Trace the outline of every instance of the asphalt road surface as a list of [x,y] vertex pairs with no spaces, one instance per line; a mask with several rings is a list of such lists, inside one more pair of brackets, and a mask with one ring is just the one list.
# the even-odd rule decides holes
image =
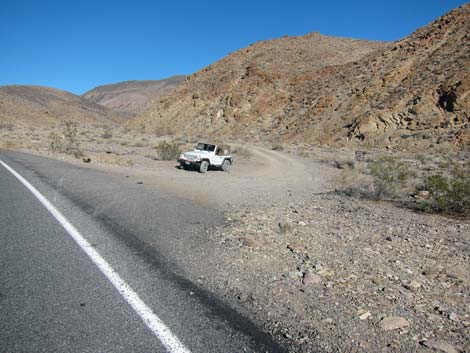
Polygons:
[[4,166],[0,166],[0,352],[285,352],[282,348],[238,310],[227,305],[189,276],[184,267],[191,266],[191,254],[204,240],[204,230],[222,221],[222,215],[214,211],[139,184],[135,181],[45,158],[13,152],[1,151],[0,159],[25,179],[51,203],[90,248],[89,253],[34,195]]

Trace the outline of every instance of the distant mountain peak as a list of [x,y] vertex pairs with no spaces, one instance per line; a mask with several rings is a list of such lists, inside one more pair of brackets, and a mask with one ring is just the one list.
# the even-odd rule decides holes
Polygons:
[[180,75],[176,75],[166,79],[158,80],[132,80],[103,85],[95,88],[83,94],[82,97],[87,100],[105,107],[122,113],[126,113],[130,115],[141,112],[148,108],[155,100],[177,87],[184,80],[186,76]]

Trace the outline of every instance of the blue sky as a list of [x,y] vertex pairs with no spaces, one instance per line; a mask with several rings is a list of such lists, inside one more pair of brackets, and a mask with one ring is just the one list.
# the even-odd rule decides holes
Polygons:
[[400,39],[466,1],[448,0],[338,1],[293,0],[287,1],[242,0],[234,1],[157,1],[134,0],[130,1],[86,0],[82,1],[54,0],[0,0],[0,85],[15,84],[30,84],[54,87],[80,94],[98,85],[126,80],[159,79],[176,74],[190,74],[234,51],[257,41],[289,35],[301,35],[314,31],[329,35],[387,41]]

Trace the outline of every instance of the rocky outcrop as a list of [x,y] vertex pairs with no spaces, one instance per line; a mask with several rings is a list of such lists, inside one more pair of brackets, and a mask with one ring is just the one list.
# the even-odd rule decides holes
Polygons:
[[179,132],[224,138],[340,146],[385,147],[403,150],[457,150],[468,147],[470,140],[469,74],[470,70],[470,4],[465,4],[405,38],[393,43],[382,43],[330,37],[315,33],[300,37],[287,37],[257,43],[233,53],[189,77],[174,91],[164,96],[147,111],[131,121],[129,125],[150,130],[157,128],[172,129]]

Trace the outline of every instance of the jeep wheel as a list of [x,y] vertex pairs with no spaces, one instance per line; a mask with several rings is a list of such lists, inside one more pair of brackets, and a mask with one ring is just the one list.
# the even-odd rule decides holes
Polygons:
[[230,167],[231,167],[231,163],[230,160],[226,159],[227,160],[224,160],[221,166],[221,170],[226,172],[229,171]]
[[200,173],[204,173],[207,172],[209,166],[209,162],[205,161],[202,161],[200,165],[199,171]]

